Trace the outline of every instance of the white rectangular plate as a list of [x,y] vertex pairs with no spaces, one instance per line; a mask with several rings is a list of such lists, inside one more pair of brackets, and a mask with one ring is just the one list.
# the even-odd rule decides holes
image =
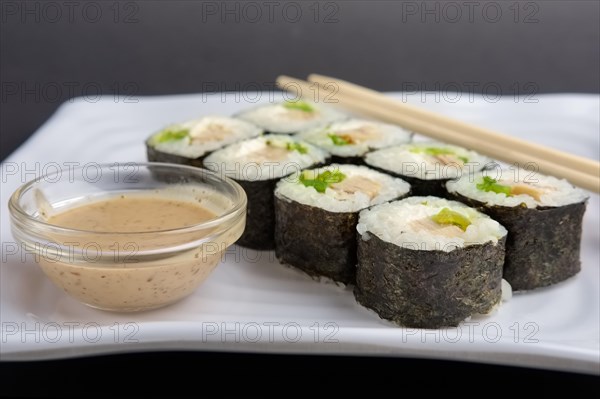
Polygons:
[[[457,328],[434,331],[402,328],[390,324],[356,303],[350,289],[314,281],[301,273],[278,264],[272,252],[256,252],[233,246],[210,278],[191,296],[179,303],[159,310],[130,314],[109,313],[87,307],[68,297],[51,283],[28,256],[15,252],[9,225],[7,202],[10,195],[21,183],[68,162],[83,164],[92,163],[146,161],[144,141],[150,133],[169,123],[211,114],[229,115],[258,102],[266,102],[273,93],[219,93],[207,95],[181,95],[132,99],[110,98],[77,99],[62,106],[44,126],[2,164],[1,209],[2,263],[0,270],[0,319],[2,326],[0,353],[2,360],[25,360],[83,356],[89,354],[174,349],[300,353],[381,355],[462,360],[594,373],[600,373],[599,197],[592,194],[584,220],[582,251],[582,270],[576,277],[555,286],[517,295],[491,316],[464,323]],[[410,94],[407,101],[441,113],[593,159],[599,159],[599,119],[600,97],[593,95],[537,95],[535,99],[510,97],[489,99],[429,94],[422,103],[420,95]]]

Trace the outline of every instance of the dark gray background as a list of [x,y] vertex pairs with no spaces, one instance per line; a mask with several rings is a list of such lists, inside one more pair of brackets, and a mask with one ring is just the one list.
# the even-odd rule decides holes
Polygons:
[[499,91],[503,94],[561,92],[599,93],[600,6],[598,1],[458,1],[454,2],[428,1],[347,1],[301,2],[263,1],[249,2],[153,1],[121,2],[99,1],[1,1],[0,75],[1,81],[0,159],[5,157],[41,125],[62,102],[73,96],[86,95],[93,99],[98,91],[134,96],[198,92],[219,88],[228,90],[260,88],[268,90],[276,76],[282,73],[302,77],[311,72],[329,74],[382,90],[426,90]]

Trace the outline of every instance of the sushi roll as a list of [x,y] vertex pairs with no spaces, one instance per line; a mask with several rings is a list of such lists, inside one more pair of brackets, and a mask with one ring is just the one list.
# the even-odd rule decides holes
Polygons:
[[581,267],[580,256],[582,221],[588,197],[582,190],[574,187],[565,180],[539,174],[526,170],[513,168],[502,170],[492,170],[464,177],[456,181],[448,182],[448,191],[455,198],[479,209],[504,225],[509,231],[506,248],[506,259],[504,267],[504,277],[511,285],[514,290],[529,290],[554,284],[564,280],[578,273]]
[[326,151],[287,135],[265,135],[236,143],[214,152],[204,159],[204,167],[221,175],[232,178],[242,186],[247,195],[248,203],[246,225],[245,230],[237,244],[254,249],[274,249],[274,229],[275,219],[273,195],[276,183],[282,178],[304,169],[324,164],[328,158]]
[[238,141],[258,136],[262,133],[261,129],[247,122],[228,117],[216,116],[208,116],[203,118],[169,126],[153,135],[146,141],[148,161],[182,164],[201,167],[203,158],[211,152]]
[[502,299],[502,266],[504,261],[506,229],[491,218],[459,202],[429,196],[425,197],[411,197],[361,211],[357,227],[358,235],[358,257],[355,296],[359,303],[373,310],[380,316],[403,326],[419,328],[437,328],[455,326],[471,315],[488,313]]
[[332,162],[339,163],[364,164],[363,157],[369,151],[407,143],[411,140],[412,133],[397,126],[379,122],[357,119],[350,119],[345,121],[336,122],[324,127],[313,129],[299,134],[301,138],[328,151],[332,156]]
[[371,152],[365,155],[365,161],[366,165],[404,179],[411,184],[413,195],[448,197],[445,184],[448,180],[458,178],[463,175],[482,170],[491,164],[491,160],[475,152],[457,146],[436,142],[414,142],[414,143],[396,146]]
[[405,196],[409,193],[410,185],[404,181],[362,166],[333,164],[323,168],[302,171],[279,182],[275,191],[275,230],[276,256],[283,263],[296,267],[313,276],[323,276],[344,284],[355,284],[356,252],[356,227],[359,211],[368,207]]
[[348,118],[345,114],[324,105],[300,101],[287,101],[279,103],[271,103],[252,108],[237,115],[237,117],[260,127],[269,133],[282,134],[290,134],[321,126]]

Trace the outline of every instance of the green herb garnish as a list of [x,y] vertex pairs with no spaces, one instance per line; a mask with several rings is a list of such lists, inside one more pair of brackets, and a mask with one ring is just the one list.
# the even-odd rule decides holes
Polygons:
[[288,142],[286,146],[286,149],[289,151],[297,151],[301,154],[305,154],[308,153],[308,148],[302,144],[301,143],[293,142]]
[[444,208],[435,215],[431,217],[433,221],[439,224],[444,225],[453,225],[458,227],[465,231],[471,222],[468,218],[457,212],[453,211],[448,208]]
[[181,129],[179,130],[166,130],[160,133],[153,138],[153,143],[161,143],[165,142],[181,140],[189,136],[189,129]]
[[328,187],[332,184],[342,182],[346,177],[346,175],[339,171],[331,171],[327,170],[319,174],[313,171],[305,171],[301,174],[299,179],[302,184],[307,187],[314,187],[316,191],[320,193],[324,193]]
[[334,145],[338,146],[342,146],[346,145],[351,144],[350,141],[334,133],[330,133],[326,135],[332,140],[332,141]]
[[308,103],[303,101],[297,100],[299,101],[287,101],[282,105],[286,108],[292,110],[299,110],[301,111],[311,113],[309,112],[314,112],[314,108]]
[[455,155],[454,151],[451,150],[446,148],[432,147],[414,147],[410,149],[410,152],[417,153],[425,153],[429,155],[443,155],[448,154]]
[[463,156],[459,156],[452,150],[447,148],[433,147],[413,147],[409,152],[418,153],[424,153],[428,155],[434,156],[441,155],[453,155],[464,163],[468,163],[468,158]]
[[300,143],[291,141],[279,140],[266,140],[265,143],[270,146],[284,148],[289,151],[297,151],[301,154],[305,154],[308,153],[308,148],[304,145]]
[[498,184],[496,180],[485,175],[482,182],[476,185],[477,189],[488,192],[503,193],[507,196],[511,196],[511,192],[512,190],[510,186]]

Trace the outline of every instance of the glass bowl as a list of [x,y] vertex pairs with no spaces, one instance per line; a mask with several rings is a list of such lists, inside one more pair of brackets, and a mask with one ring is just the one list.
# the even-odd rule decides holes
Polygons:
[[[189,295],[204,281],[219,262],[224,251],[238,239],[244,230],[246,215],[246,195],[242,188],[232,180],[203,169],[189,166],[155,163],[126,163],[103,164],[92,163],[79,167],[54,171],[25,184],[15,191],[9,201],[12,233],[23,249],[32,253],[43,271],[59,288],[86,305],[100,309],[125,312],[146,310],[171,304]],[[65,210],[99,200],[120,196],[141,194],[156,197],[167,197],[200,204],[216,216],[198,224],[167,229],[136,232],[116,232],[79,230],[49,223],[47,218]]]

